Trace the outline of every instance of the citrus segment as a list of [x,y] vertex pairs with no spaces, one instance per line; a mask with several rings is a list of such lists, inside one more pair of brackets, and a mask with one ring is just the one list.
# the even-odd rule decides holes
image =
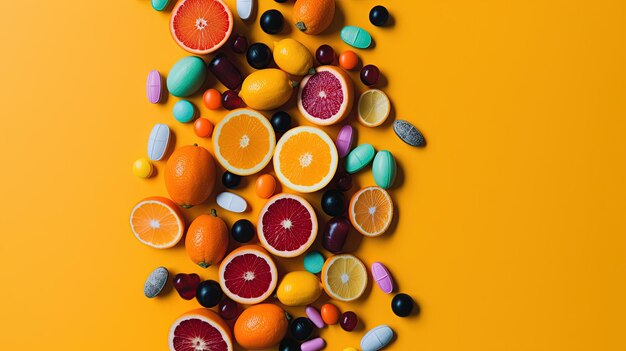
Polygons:
[[185,226],[183,215],[179,207],[171,200],[161,197],[151,197],[143,200],[136,204],[130,214],[130,223],[132,231],[138,240],[147,245],[156,248],[168,248],[174,246],[181,240]]
[[380,90],[376,89],[366,90],[360,97],[358,104],[358,120],[364,125],[370,127],[375,127],[381,125],[388,118],[390,111],[390,102],[386,94]]
[[224,351],[233,351],[231,335],[227,325],[216,313],[208,309],[200,308],[188,312],[179,317],[172,325],[170,329],[168,341],[170,350],[175,351],[196,351],[201,350]]
[[350,201],[349,212],[350,221],[355,228],[361,233],[367,236],[377,236],[383,234],[388,228],[393,217],[393,205],[390,195],[383,189],[376,186],[364,188],[355,193]]
[[277,176],[282,183],[290,188],[303,193],[313,192],[321,189],[331,181],[336,171],[338,160],[337,148],[331,138],[323,131],[314,127],[296,127],[284,134],[277,144],[274,159],[274,166]]
[[182,0],[173,9],[170,21],[170,31],[177,44],[187,51],[196,54],[208,54],[220,48],[228,39],[232,31],[233,25],[233,20],[232,13],[223,1],[219,0]]
[[352,255],[348,254],[343,254],[330,257],[326,262],[322,271],[322,284],[327,294],[332,298],[343,301],[353,301],[360,297],[363,293],[366,287],[368,278],[366,269],[364,265],[359,259]]
[[276,141],[273,129],[267,118],[255,111],[248,109],[239,109],[231,112],[218,123],[213,133],[213,139],[215,154],[219,163],[230,172],[239,175],[250,175],[259,172],[268,164],[272,157]]
[[268,201],[261,211],[258,220],[257,230],[261,244],[269,251],[273,254],[282,257],[294,257],[300,255],[308,249],[316,238],[318,228],[316,215],[310,204],[304,199],[296,195],[288,194],[279,194],[267,200]]
[[319,66],[315,74],[305,77],[300,84],[297,101],[299,109],[303,116],[313,123],[320,125],[330,125],[338,122],[345,118],[350,112],[352,108],[353,92],[353,85],[351,80],[347,73],[340,68],[333,66]]
[[230,253],[222,262],[219,269],[219,280],[225,294],[233,300],[245,304],[255,304],[261,302],[270,296],[277,284],[277,270],[273,261],[267,252],[257,245],[247,245],[239,248]]

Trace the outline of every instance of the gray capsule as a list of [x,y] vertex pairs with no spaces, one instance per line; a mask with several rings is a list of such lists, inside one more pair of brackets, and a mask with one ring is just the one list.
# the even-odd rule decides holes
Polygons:
[[414,126],[410,123],[404,120],[396,120],[393,124],[393,130],[401,140],[408,144],[412,146],[420,147],[425,145],[425,140],[421,132]]
[[158,267],[150,274],[145,283],[144,288],[144,293],[146,297],[151,298],[155,297],[160,293],[166,284],[168,279],[169,274],[168,270],[164,267]]

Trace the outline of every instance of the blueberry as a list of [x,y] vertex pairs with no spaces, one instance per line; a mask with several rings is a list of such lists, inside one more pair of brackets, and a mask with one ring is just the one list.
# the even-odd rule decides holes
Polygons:
[[276,34],[282,31],[284,23],[284,19],[282,14],[279,10],[272,9],[271,10],[265,11],[262,15],[260,19],[260,25],[263,31],[269,34]]
[[291,333],[294,338],[299,341],[303,341],[308,339],[312,335],[313,329],[313,324],[308,318],[304,317],[299,317],[292,322],[290,327]]
[[369,19],[372,24],[376,26],[384,26],[388,20],[389,16],[389,12],[388,11],[385,7],[379,5],[372,8],[369,14]]
[[227,171],[223,174],[222,178],[222,182],[225,187],[230,189],[234,189],[235,188],[240,184],[241,178],[240,176]]
[[200,304],[204,307],[209,308],[213,307],[219,304],[223,296],[223,293],[219,283],[213,280],[209,280],[202,282],[198,285],[196,293],[196,298]]
[[408,295],[403,293],[400,293],[393,297],[391,304],[392,310],[397,316],[402,317],[406,317],[410,315],[412,311],[414,306],[414,302],[412,298]]
[[282,111],[278,111],[274,113],[271,119],[271,124],[275,132],[279,133],[283,133],[290,129],[291,125],[291,119],[290,115],[286,112]]
[[236,241],[240,243],[246,243],[250,241],[254,237],[255,231],[254,225],[250,221],[246,219],[240,219],[234,223],[231,229],[231,234]]
[[255,43],[248,48],[246,57],[248,64],[252,67],[256,69],[262,69],[267,67],[271,64],[273,59],[271,50],[266,44],[262,43]]

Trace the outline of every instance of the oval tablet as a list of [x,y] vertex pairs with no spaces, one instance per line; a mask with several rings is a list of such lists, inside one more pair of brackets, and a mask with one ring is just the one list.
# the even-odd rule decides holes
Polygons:
[[349,125],[344,125],[340,130],[335,141],[336,147],[337,147],[338,155],[341,158],[345,157],[350,151],[352,147],[354,140],[354,129]]
[[254,0],[237,0],[236,4],[238,16],[243,20],[246,20],[250,18],[253,12],[254,4]]
[[379,325],[366,333],[361,340],[360,345],[362,351],[375,351],[379,350],[388,345],[391,341],[394,335],[393,331],[389,326],[385,325]]
[[148,75],[147,79],[146,88],[147,95],[149,102],[155,104],[161,101],[162,95],[162,79],[160,73],[156,70],[151,70]]
[[316,327],[321,329],[325,325],[320,313],[318,311],[315,307],[309,306],[305,309],[305,310],[307,317],[313,322]]
[[305,270],[313,274],[317,274],[321,272],[325,261],[324,256],[320,252],[316,251],[312,251],[305,255],[304,260],[304,266]]
[[158,295],[166,284],[168,279],[169,274],[168,270],[164,267],[159,267],[152,271],[147,279],[144,285],[144,293],[147,298],[152,298]]
[[301,351],[318,351],[322,349],[326,346],[325,340],[319,337],[305,342],[300,345],[300,347]]
[[340,36],[343,41],[347,44],[357,48],[363,49],[368,48],[371,44],[372,40],[371,36],[368,32],[361,28],[356,26],[345,26],[341,31]]
[[267,199],[271,197],[274,193],[276,188],[276,180],[272,175],[268,174],[263,174],[257,178],[255,190],[257,195],[261,198]]
[[154,10],[161,11],[163,11],[168,5],[170,1],[171,0],[152,0],[151,3],[152,6]]
[[371,267],[372,275],[377,284],[382,291],[388,294],[393,292],[394,286],[393,280],[388,270],[382,263],[378,262],[374,262]]
[[222,192],[216,196],[216,201],[219,206],[224,209],[232,212],[239,213],[246,211],[247,207],[247,203],[244,198],[236,194],[229,192]]
[[169,144],[170,138],[170,130],[168,126],[164,124],[155,124],[150,134],[148,142],[148,156],[150,160],[157,161],[161,160],[164,156],[167,150]]
[[166,84],[169,92],[173,95],[179,97],[186,97],[196,92],[202,85],[206,79],[207,69],[205,62],[199,57],[193,56],[189,56],[181,59],[174,64],[167,76]]
[[412,146],[420,147],[425,145],[425,140],[421,132],[414,126],[410,123],[404,120],[396,120],[393,124],[393,129],[397,136],[404,142]]
[[385,150],[380,150],[376,155],[373,161],[372,168],[373,176],[376,184],[383,189],[387,189],[391,187],[395,179],[396,175],[396,164],[395,160],[393,156],[389,151]]
[[372,145],[368,144],[361,144],[351,151],[347,156],[345,160],[345,171],[351,174],[356,172],[362,169],[368,165],[373,159],[375,155],[375,151]]

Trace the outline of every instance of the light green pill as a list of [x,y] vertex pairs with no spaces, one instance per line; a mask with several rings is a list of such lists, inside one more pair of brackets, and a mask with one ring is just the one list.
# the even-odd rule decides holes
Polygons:
[[159,11],[163,11],[168,5],[170,1],[171,0],[152,0],[151,2],[153,9]]
[[195,115],[195,108],[193,104],[187,100],[179,100],[174,106],[173,110],[173,114],[176,120],[182,123],[187,123],[193,120]]
[[351,151],[347,156],[345,162],[345,168],[347,172],[351,174],[357,172],[367,166],[371,162],[375,155],[375,151],[373,146],[369,144],[361,144]]
[[206,78],[207,72],[206,63],[199,57],[193,56],[189,56],[181,59],[172,67],[167,77],[167,90],[173,95],[179,97],[186,97],[198,91],[203,84]]
[[313,251],[309,253],[304,257],[304,267],[309,273],[315,274],[320,273],[323,267],[325,261],[323,255],[317,251]]
[[367,48],[371,45],[372,41],[372,37],[368,32],[361,28],[356,26],[346,26],[341,30],[340,35],[341,39],[347,44],[357,48],[363,49]]
[[392,186],[396,176],[396,164],[395,160],[393,156],[389,151],[385,150],[380,150],[376,155],[373,161],[372,170],[375,183],[380,187],[384,189],[388,189]]

